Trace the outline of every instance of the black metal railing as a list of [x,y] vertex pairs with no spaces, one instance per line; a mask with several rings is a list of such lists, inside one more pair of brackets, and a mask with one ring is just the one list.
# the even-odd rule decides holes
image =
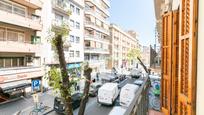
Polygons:
[[147,115],[148,111],[148,106],[149,102],[148,93],[150,86],[150,79],[149,77],[145,77],[144,79],[144,83],[141,85],[136,94],[134,99],[128,108],[127,108],[125,113],[123,114],[126,115]]

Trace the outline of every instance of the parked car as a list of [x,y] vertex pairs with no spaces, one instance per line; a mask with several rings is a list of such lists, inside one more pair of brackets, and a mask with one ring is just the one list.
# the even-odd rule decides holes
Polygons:
[[137,91],[139,87],[139,86],[132,84],[126,84],[125,86],[121,88],[120,96],[119,100],[120,98],[120,105],[124,107],[128,107],[131,103],[132,101],[135,97]]
[[89,96],[92,96],[93,97],[97,96],[98,92],[98,89],[103,85],[100,83],[92,83],[90,86],[89,92]]
[[[54,110],[58,113],[64,114],[65,112],[65,107],[64,100],[63,99],[59,97],[55,97],[54,102]],[[73,109],[75,109],[79,107],[80,105],[81,100],[82,96],[82,93],[76,93],[71,96],[72,104]]]
[[110,82],[114,81],[114,80],[118,79],[118,76],[112,73],[100,73],[99,77],[100,77],[103,83]]
[[119,92],[118,85],[117,83],[105,83],[104,85],[99,88],[98,93],[97,99],[98,103],[104,104],[107,105],[113,105],[114,102],[118,96]]
[[142,71],[140,69],[136,68],[132,68],[132,70],[130,72],[130,76],[133,78],[138,78],[142,76]]

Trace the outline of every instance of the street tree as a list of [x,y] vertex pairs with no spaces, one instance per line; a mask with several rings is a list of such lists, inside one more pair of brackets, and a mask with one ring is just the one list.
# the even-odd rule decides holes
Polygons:
[[[82,79],[85,79],[85,81],[89,81],[85,83],[85,89],[82,98],[82,100],[79,111],[79,114],[82,115],[84,114],[85,106],[86,108],[86,103],[88,99],[88,93],[90,84],[90,76],[92,71],[91,67],[90,69],[87,63],[86,65],[88,66],[84,66],[84,75],[87,77],[80,77],[82,78],[77,77],[76,72],[75,74],[68,71],[66,67],[66,62],[64,52],[64,47],[70,47],[70,44],[64,41],[67,41],[66,38],[69,34],[70,29],[69,28],[68,23],[63,22],[61,25],[53,26],[52,25],[50,36],[49,34],[49,39],[51,42],[52,46],[55,51],[56,52],[59,63],[59,68],[53,67],[51,69],[49,73],[49,84],[56,90],[54,91],[58,91],[65,102],[64,101],[65,107],[65,113],[68,115],[73,115],[73,111],[71,101],[71,96],[73,91],[73,87],[76,83]],[[72,13],[68,12],[68,16],[69,15]]]
[[130,63],[135,60],[137,60],[137,57],[141,58],[139,57],[141,57],[141,53],[139,49],[138,48],[134,48],[134,49],[129,50],[127,54],[127,58],[129,62]]

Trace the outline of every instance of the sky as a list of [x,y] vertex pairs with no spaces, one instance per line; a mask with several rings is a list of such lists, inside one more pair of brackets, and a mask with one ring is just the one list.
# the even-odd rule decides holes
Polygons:
[[134,30],[139,33],[139,40],[142,45],[146,45],[154,44],[155,42],[155,20],[154,5],[153,0],[110,0],[111,6],[109,10],[110,12],[110,19],[109,17],[110,22],[116,24],[122,28],[122,29],[127,30],[131,29]]

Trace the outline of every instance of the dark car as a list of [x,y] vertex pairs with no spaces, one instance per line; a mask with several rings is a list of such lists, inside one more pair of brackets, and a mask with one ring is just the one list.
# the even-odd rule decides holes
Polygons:
[[[61,113],[64,114],[65,110],[64,100],[63,99],[59,97],[55,97],[54,102],[54,109],[57,113]],[[76,93],[74,94],[73,94],[71,98],[72,102],[72,106],[74,110],[75,109],[79,107],[80,105],[81,100],[82,96],[82,94],[80,93]]]
[[91,85],[89,91],[89,96],[93,97],[97,96],[98,90],[102,85],[101,83],[94,83],[92,84]]

